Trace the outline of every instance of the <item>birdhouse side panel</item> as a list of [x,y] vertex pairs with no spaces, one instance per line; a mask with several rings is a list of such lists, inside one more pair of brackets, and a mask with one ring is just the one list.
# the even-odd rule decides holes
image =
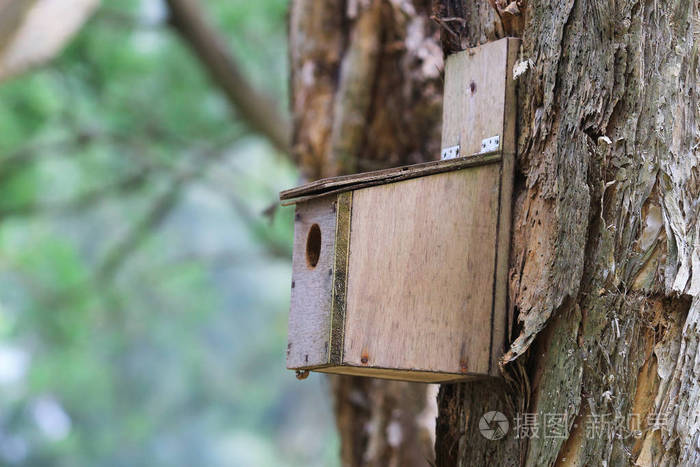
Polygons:
[[490,363],[496,235],[498,226],[498,202],[500,182],[500,163],[357,190],[353,193],[353,200],[343,364],[356,366],[464,374],[489,374]]

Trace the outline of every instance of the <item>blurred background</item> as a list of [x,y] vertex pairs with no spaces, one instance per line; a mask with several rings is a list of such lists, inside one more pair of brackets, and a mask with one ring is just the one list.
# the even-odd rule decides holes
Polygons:
[[[72,20],[49,9],[48,22],[35,22],[21,41],[17,24],[36,18],[31,9],[67,0],[15,1],[0,1],[0,466],[234,466],[337,465],[338,444],[326,382],[316,374],[301,382],[285,369],[286,330],[291,270],[292,208],[276,208],[278,191],[299,184],[298,174],[274,140],[252,132],[249,117],[238,111],[169,19],[169,5],[162,0],[75,0]],[[287,120],[286,0],[200,1],[202,12],[240,68],[241,76],[272,101],[283,123]],[[52,45],[54,49],[30,57],[32,49]]]

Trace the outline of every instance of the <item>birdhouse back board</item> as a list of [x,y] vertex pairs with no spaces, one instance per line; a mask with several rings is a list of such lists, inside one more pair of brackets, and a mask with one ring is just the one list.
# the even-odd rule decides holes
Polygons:
[[468,156],[482,152],[484,140],[495,136],[499,137],[499,150],[512,154],[515,149],[515,99],[512,69],[518,53],[520,40],[516,38],[506,38],[484,44],[478,47],[450,55],[446,58],[443,105],[442,148],[459,146],[459,156]]

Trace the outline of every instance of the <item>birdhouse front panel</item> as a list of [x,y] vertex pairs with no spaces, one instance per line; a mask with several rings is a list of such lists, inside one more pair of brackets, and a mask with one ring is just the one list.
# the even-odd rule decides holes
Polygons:
[[331,326],[331,315],[333,295],[333,286],[336,279],[335,263],[336,249],[336,235],[338,216],[337,194],[312,200],[297,205],[295,213],[295,232],[292,263],[293,269],[290,315],[288,331],[287,366],[291,368],[311,367],[328,364],[328,356],[330,341],[329,330]]

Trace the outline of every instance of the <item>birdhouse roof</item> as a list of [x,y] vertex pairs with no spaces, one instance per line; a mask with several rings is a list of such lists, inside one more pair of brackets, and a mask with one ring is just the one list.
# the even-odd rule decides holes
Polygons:
[[438,161],[434,161],[363,173],[327,178],[322,179],[280,192],[280,199],[283,205],[290,205],[327,195],[345,192],[367,187],[397,182],[410,179],[482,165],[499,162],[502,154],[496,153],[479,154]]

